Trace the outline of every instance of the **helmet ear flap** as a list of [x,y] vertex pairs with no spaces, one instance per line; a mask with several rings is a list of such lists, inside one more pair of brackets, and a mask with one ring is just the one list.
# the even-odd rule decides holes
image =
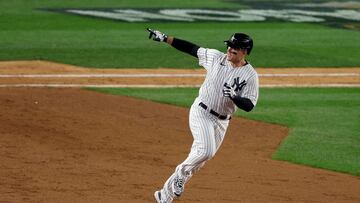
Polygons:
[[253,47],[253,42],[251,38],[250,37],[251,40],[249,42],[249,47],[245,50],[247,50],[247,55],[250,55],[250,53]]

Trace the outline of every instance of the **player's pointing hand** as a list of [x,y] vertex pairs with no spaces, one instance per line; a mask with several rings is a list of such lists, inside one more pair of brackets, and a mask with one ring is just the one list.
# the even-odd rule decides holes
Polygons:
[[155,41],[162,42],[166,42],[168,37],[167,35],[157,30],[153,30],[149,28],[147,28],[147,30],[149,33],[149,39],[151,39],[151,38]]

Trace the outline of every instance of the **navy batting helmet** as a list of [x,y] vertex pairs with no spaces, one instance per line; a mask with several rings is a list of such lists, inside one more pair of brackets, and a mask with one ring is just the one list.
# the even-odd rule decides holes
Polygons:
[[251,37],[243,33],[234,33],[229,39],[229,40],[224,41],[226,45],[232,48],[239,49],[245,49],[247,50],[247,54],[249,55],[253,47],[253,41]]

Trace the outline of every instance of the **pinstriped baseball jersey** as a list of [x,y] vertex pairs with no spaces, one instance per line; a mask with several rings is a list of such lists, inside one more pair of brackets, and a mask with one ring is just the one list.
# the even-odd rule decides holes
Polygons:
[[212,109],[222,115],[232,115],[237,109],[237,107],[231,99],[223,96],[223,90],[225,83],[235,88],[236,95],[250,99],[255,106],[257,102],[259,93],[259,85],[257,72],[254,69],[249,63],[241,67],[234,68],[227,59],[227,55],[215,49],[209,49],[201,47],[199,48],[197,53],[199,61],[199,65],[204,67],[207,71],[205,79],[199,91],[199,95],[197,100],[199,100],[204,103]]

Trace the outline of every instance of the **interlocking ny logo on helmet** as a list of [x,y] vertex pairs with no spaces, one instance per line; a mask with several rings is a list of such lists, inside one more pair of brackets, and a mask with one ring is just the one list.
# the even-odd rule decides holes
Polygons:
[[247,50],[247,54],[249,55],[253,47],[253,41],[251,37],[243,33],[234,33],[229,39],[229,40],[224,41],[227,46],[237,49],[245,49]]

